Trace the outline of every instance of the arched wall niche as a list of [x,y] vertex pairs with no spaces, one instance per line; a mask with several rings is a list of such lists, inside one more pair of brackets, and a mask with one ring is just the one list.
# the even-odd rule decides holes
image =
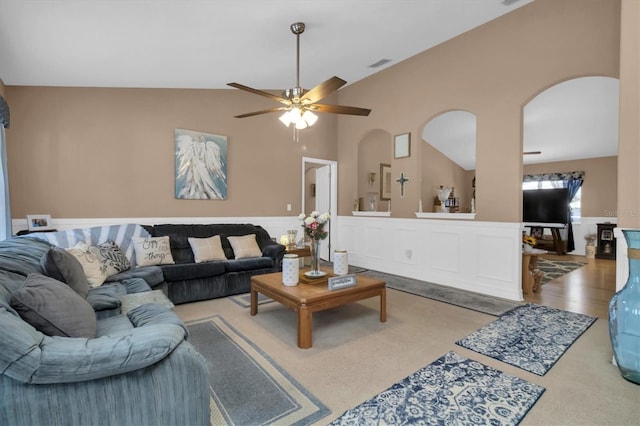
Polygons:
[[368,199],[372,198],[376,200],[373,209],[377,211],[386,211],[388,207],[388,200],[382,200],[380,190],[381,168],[381,164],[392,165],[392,135],[387,131],[380,129],[370,130],[358,143],[357,165],[357,191],[359,203],[359,210],[368,211],[372,209]]
[[[605,216],[617,206],[617,167],[619,120],[619,80],[613,77],[600,75],[586,75],[557,81],[532,95],[522,107],[523,121],[523,137],[521,143],[523,153],[541,151],[541,154],[522,155],[523,174],[537,174],[581,170],[585,171],[585,179],[582,187],[581,216],[585,222],[584,218]],[[575,242],[582,241],[576,234]]]
[[523,164],[531,164],[611,156],[617,156],[619,95],[619,79],[607,76],[583,76],[557,82],[534,95],[523,107],[523,152],[541,151],[540,154],[523,156]]
[[436,211],[435,203],[436,191],[440,186],[455,188],[454,194],[458,201],[457,212],[472,212],[472,199],[474,195],[473,181],[475,176],[476,144],[476,135],[477,127],[475,114],[464,110],[448,110],[437,115],[424,125],[422,133],[422,142],[420,175],[422,183],[422,192],[419,197],[423,202],[423,211],[428,212]]

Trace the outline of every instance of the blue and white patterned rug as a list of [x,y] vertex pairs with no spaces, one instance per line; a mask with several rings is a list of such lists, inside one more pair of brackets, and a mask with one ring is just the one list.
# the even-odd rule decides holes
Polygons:
[[545,388],[499,371],[473,360],[468,359],[454,352],[449,352],[436,361],[414,373],[373,398],[346,412],[334,421],[330,425],[407,425],[413,424],[436,425],[464,425],[471,424],[514,425],[520,422],[544,392]]
[[565,352],[597,319],[590,316],[533,304],[527,304],[515,308],[456,343],[461,346],[487,356],[504,362],[541,376],[547,373]]

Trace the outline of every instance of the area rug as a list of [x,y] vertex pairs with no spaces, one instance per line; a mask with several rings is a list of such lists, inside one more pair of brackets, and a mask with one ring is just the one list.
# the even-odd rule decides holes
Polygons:
[[598,319],[590,316],[533,304],[527,304],[515,308],[456,343],[461,346],[487,356],[504,362],[541,376],[545,375],[575,341]]
[[510,310],[520,305],[519,303],[503,299],[432,283],[385,273],[371,270],[368,270],[361,273],[364,275],[381,279],[385,281],[387,288],[390,288],[461,307],[495,316],[499,316]]
[[437,425],[465,425],[469,424],[518,425],[544,392],[545,388],[499,371],[476,361],[468,359],[454,352],[449,352],[433,363],[421,369],[372,398],[345,413],[330,424],[333,425],[402,425],[414,424]]
[[585,265],[587,263],[576,261],[567,261],[547,259],[539,257],[537,265],[539,269],[544,272],[544,276],[542,278],[541,283],[544,284],[579,268]]
[[[250,307],[251,300],[250,299],[250,293],[245,293],[228,297],[230,300],[244,308]],[[274,302],[274,300],[266,296],[261,293],[258,293],[258,305],[260,305]]]
[[190,334],[188,339],[205,358],[209,368],[209,373],[211,400],[211,425],[304,425],[312,423],[328,415],[330,411],[267,355],[220,316],[215,316],[210,318],[187,324]]

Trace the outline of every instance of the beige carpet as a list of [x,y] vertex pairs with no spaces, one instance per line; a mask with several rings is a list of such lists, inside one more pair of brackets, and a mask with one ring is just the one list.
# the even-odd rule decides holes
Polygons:
[[387,293],[388,319],[386,323],[379,323],[378,299],[371,299],[331,310],[314,314],[313,347],[307,351],[296,347],[296,314],[277,303],[261,305],[257,316],[251,317],[248,310],[227,299],[221,299],[176,306],[175,310],[186,322],[216,314],[221,316],[268,354],[303,386],[333,412],[315,424],[324,425],[348,410],[452,350],[505,372],[544,386],[547,390],[520,425],[640,425],[640,387],[624,380],[611,363],[611,352],[606,321],[600,319],[584,333],[545,376],[541,377],[457,346],[455,342],[495,319],[489,315],[389,289]]

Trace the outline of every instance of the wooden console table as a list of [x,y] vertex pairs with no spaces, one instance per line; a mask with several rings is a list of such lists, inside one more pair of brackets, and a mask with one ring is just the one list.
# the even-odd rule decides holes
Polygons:
[[567,225],[565,224],[538,223],[532,223],[528,222],[524,223],[524,227],[533,228],[549,228],[551,232],[552,238],[552,242],[554,251],[559,255],[563,255],[567,253],[567,249],[566,242],[562,238],[560,234],[560,230],[565,229]]
[[309,246],[303,246],[305,247],[287,248],[286,253],[287,254],[297,254],[300,260],[300,265],[302,266],[306,265],[305,261],[305,257],[311,257],[311,251]]

